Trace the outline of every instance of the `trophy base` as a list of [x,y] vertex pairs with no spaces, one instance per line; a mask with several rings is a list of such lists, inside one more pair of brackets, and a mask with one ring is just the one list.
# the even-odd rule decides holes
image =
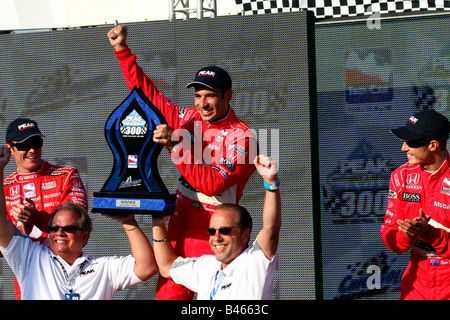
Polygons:
[[176,196],[168,194],[153,194],[144,193],[146,194],[132,193],[132,194],[112,192],[94,192],[93,207],[91,211],[93,213],[118,214],[136,214],[157,215],[161,216],[168,215],[174,215],[175,211],[175,202]]

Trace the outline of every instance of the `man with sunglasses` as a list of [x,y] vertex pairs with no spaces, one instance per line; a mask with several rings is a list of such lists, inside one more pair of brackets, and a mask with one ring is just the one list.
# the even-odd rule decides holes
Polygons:
[[43,136],[36,121],[25,118],[17,118],[8,125],[6,132],[6,146],[10,149],[17,166],[17,170],[3,181],[9,218],[24,232],[34,239],[41,241],[45,240],[48,236],[47,226],[50,215],[61,204],[70,201],[87,209],[88,204],[86,191],[77,169],[70,167],[55,166],[42,159]]
[[[86,191],[77,169],[70,167],[64,167],[53,165],[42,159],[43,136],[36,121],[26,118],[17,118],[8,125],[6,132],[6,144],[15,160],[17,167],[16,171],[4,180],[4,190],[6,197],[6,205],[9,219],[23,232],[27,234],[36,241],[44,242],[48,236],[48,221],[52,212],[60,205],[69,201],[81,206],[87,210],[88,204]],[[16,285],[16,294],[18,301],[20,298],[20,288]]]
[[399,127],[391,130],[394,135],[403,141],[402,151],[406,153],[408,162],[398,168],[392,173],[389,187],[388,204],[384,221],[381,230],[381,235],[386,246],[392,251],[400,254],[410,251],[410,261],[404,273],[402,278],[400,299],[411,300],[422,300],[426,299],[435,300],[450,299],[450,191],[450,166],[447,145],[450,129],[450,124],[447,118],[433,109],[418,112],[411,116],[403,127]]
[[163,219],[153,218],[153,235],[154,251],[160,274],[196,292],[198,300],[269,300],[272,296],[274,271],[277,259],[278,238],[281,224],[281,202],[279,189],[280,185],[277,174],[278,168],[277,163],[270,157],[261,155],[256,158],[254,163],[258,172],[262,176],[266,190],[263,213],[263,226],[252,246],[248,247],[252,226],[252,218],[246,209],[236,204],[221,204],[215,211],[211,217],[209,227],[205,231],[209,236],[209,243],[214,255],[205,255],[195,258],[185,258],[178,256],[171,246],[166,241],[167,234]]
[[[139,227],[133,215],[121,215],[109,216],[121,224],[128,238],[132,254],[127,256],[92,256],[84,253],[82,249],[88,241],[92,228],[92,223],[88,212],[80,206],[67,202],[56,209],[50,218],[48,228],[50,233],[48,247],[32,240],[21,232],[16,227],[6,216],[4,191],[0,189],[0,249],[17,278],[22,290],[23,300],[111,300],[116,292],[145,281],[154,275],[158,271],[151,245],[146,236]],[[10,157],[10,149],[0,146],[0,176],[3,177],[3,170]]]

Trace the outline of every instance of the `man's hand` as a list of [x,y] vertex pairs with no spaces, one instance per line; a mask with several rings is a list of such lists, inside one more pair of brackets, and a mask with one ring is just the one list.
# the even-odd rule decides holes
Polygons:
[[278,175],[277,177],[278,169],[278,163],[272,158],[265,155],[258,155],[260,156],[256,156],[254,160],[254,164],[258,172],[262,177],[266,183],[271,184],[275,184],[278,180]]
[[11,209],[11,213],[16,220],[20,222],[24,225],[24,232],[28,234],[30,234],[34,225],[34,219],[37,211],[36,210],[33,200],[32,200],[28,198],[24,198],[26,203],[22,204],[18,204],[14,205]]
[[101,215],[117,221],[121,223],[123,224],[121,225],[137,225],[134,215],[135,214],[104,214],[102,213]]
[[11,150],[8,147],[2,146],[0,148],[0,170],[3,170],[8,163],[10,159],[11,154]]
[[127,35],[127,30],[126,26],[124,26],[118,25],[110,30],[107,35],[109,39],[111,45],[114,49],[115,51],[119,51],[126,47],[127,47],[126,41]]
[[407,237],[412,239],[420,237],[423,234],[429,229],[429,223],[430,217],[425,215],[421,207],[419,210],[419,216],[411,220],[409,219],[401,220],[397,220],[397,224],[399,225],[398,229],[407,235]]
[[152,215],[152,227],[157,227],[157,226],[165,228],[165,225],[168,220],[169,220],[169,216],[166,216]]
[[170,152],[174,146],[179,142],[177,141],[173,141],[172,138],[173,128],[169,126],[166,124],[162,124],[157,126],[153,133],[153,141],[157,143],[162,144]]
[[[6,210],[4,189],[2,187],[0,190],[0,246],[7,248],[13,236],[16,229],[15,225],[9,220],[5,218],[7,213]],[[9,148],[4,146],[0,146],[0,175],[3,181],[3,174],[4,174],[3,170],[9,161],[11,153]]]

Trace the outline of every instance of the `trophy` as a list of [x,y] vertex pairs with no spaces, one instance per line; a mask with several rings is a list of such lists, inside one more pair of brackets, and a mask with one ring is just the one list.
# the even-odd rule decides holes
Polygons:
[[159,174],[157,166],[157,159],[163,146],[153,141],[153,132],[157,125],[166,123],[164,116],[145,95],[141,89],[135,87],[128,96],[110,115],[105,125],[105,137],[114,156],[114,162],[111,174],[100,191],[94,193],[92,213],[121,214],[136,214],[169,215],[174,214],[175,208],[175,195],[170,194]]

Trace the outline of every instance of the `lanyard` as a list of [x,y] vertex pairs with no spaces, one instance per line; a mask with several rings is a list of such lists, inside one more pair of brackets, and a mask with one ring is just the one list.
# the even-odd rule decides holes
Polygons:
[[[210,294],[210,300],[214,300],[213,299],[218,290],[220,285],[225,278],[226,278],[226,274],[222,271],[219,271],[219,269],[216,273],[214,283],[214,287],[212,290]],[[220,280],[218,283],[217,282],[219,273],[220,275]],[[217,283],[217,285],[215,284]]]
[[69,292],[73,294],[72,283],[75,278],[76,277],[80,275],[84,267],[88,261],[86,260],[81,263],[79,268],[78,272],[73,275],[71,279],[70,279],[66,270],[64,266],[59,260],[57,257],[53,257],[60,265],[64,275],[67,285],[69,288]]

